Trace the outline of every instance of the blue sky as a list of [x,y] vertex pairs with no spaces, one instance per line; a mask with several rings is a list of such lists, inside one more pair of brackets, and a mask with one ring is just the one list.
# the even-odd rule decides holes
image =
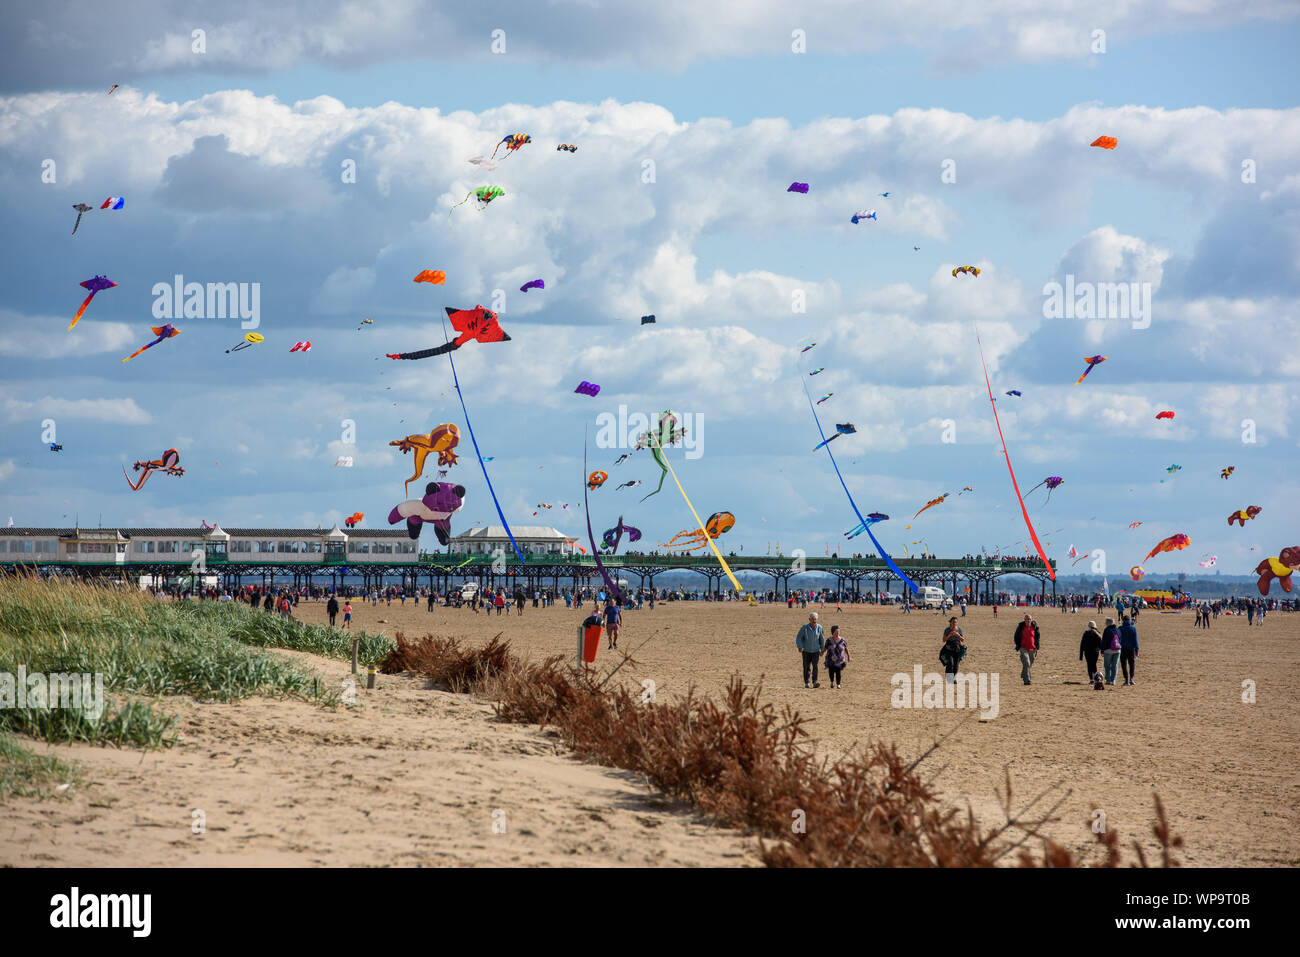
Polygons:
[[[341,3],[302,19],[241,2],[205,7],[207,50],[195,55],[184,6],[158,1],[127,8],[100,45],[85,44],[70,26],[88,7],[67,2],[8,25],[0,84],[0,188],[10,253],[0,265],[0,516],[21,525],[120,524],[328,525],[357,510],[375,527],[404,495],[411,462],[386,443],[445,421],[465,426],[445,359],[396,364],[382,355],[439,343],[442,306],[488,305],[501,288],[509,343],[467,345],[455,357],[474,424],[508,520],[580,533],[583,431],[594,441],[599,412],[672,410],[704,416],[699,458],[669,453],[698,510],[736,513],[726,550],[825,553],[855,523],[810,420],[799,379],[814,367],[823,423],[854,422],[859,431],[833,445],[860,508],[894,516],[876,531],[891,552],[1022,550],[1026,537],[998,446],[974,340],[979,328],[1021,488],[1061,474],[1062,488],[1030,497],[1030,512],[1051,556],[1104,549],[1113,583],[1161,537],[1187,531],[1193,546],[1146,563],[1152,575],[1193,570],[1209,555],[1235,574],[1296,540],[1295,418],[1300,367],[1300,117],[1294,60],[1300,22],[1287,4],[1204,4],[1193,17],[1173,3],[1072,4],[1037,19],[1014,4],[883,5],[871,17],[806,3],[793,16],[759,3],[696,25],[697,7],[669,3],[652,12],[613,4],[485,5],[474,16],[421,4],[388,4],[391,16],[357,24]],[[183,334],[122,365],[118,360],[152,338],[153,286],[181,273],[188,281],[260,283],[262,345],[227,355],[244,332],[233,319],[177,318]],[[596,534],[622,515],[656,543],[691,523],[674,485],[640,503],[659,477],[647,454],[591,448],[591,464],[612,476],[591,498]],[[1082,282],[1148,282],[1153,321],[1044,319],[1042,285],[1069,273]],[[466,434],[452,478],[469,489],[453,530],[497,520]],[[120,468],[176,446],[188,473],[127,490]],[[517,130],[535,141],[488,173],[466,162]],[[68,333],[84,280],[98,273],[116,280]],[[88,213],[74,238],[72,203],[126,195],[125,210]],[[508,192],[484,212],[449,205],[487,182]],[[1228,513],[1254,503],[1265,511],[1243,530],[1226,526]],[[445,289],[409,282],[423,268],[446,269]],[[1110,357],[1078,388],[1083,355]],[[44,420],[54,419],[61,453],[41,445]],[[1087,148],[1103,132],[1120,137],[1115,152]],[[487,52],[495,27],[506,29],[507,54]],[[1094,28],[1107,29],[1106,53],[1087,52]],[[582,379],[603,385],[597,399],[571,393]],[[946,490],[951,498],[912,521],[915,509]],[[789,52],[793,29],[807,31],[807,53]],[[344,419],[357,423],[355,449],[340,441]],[[870,206],[880,219],[853,227],[848,217]],[[957,264],[981,265],[979,279],[949,275]],[[807,197],[784,192],[792,179],[813,184]],[[548,288],[521,295],[519,285],[540,276]],[[63,44],[76,54],[52,59],[39,50]],[[356,162],[355,184],[339,177],[345,160]]]

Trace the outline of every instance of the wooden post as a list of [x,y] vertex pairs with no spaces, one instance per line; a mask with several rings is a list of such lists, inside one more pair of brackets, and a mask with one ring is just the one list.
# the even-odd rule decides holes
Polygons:
[[376,670],[374,665],[370,665],[368,669],[367,684],[367,689],[374,689],[376,680]]
[[351,671],[354,675],[358,674],[359,660],[359,646],[360,642],[358,638],[353,638],[351,645]]

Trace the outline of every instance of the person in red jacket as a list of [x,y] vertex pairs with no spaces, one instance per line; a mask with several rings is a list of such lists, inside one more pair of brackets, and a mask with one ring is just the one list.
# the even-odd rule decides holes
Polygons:
[[1041,648],[1041,636],[1039,627],[1030,613],[1026,613],[1023,620],[1016,628],[1014,636],[1015,649],[1019,654],[1022,665],[1022,682],[1027,686],[1031,684],[1031,670],[1038,652]]

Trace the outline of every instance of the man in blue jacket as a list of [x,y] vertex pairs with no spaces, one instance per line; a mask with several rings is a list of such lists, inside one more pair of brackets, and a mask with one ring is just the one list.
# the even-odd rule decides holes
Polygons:
[[1131,622],[1129,617],[1126,613],[1123,617],[1119,632],[1121,649],[1120,654],[1120,660],[1124,678],[1124,685],[1133,685],[1135,673],[1135,659],[1138,654],[1138,639],[1135,625]]
[[802,626],[796,635],[796,646],[802,654],[803,674],[805,688],[809,688],[810,672],[811,671],[812,688],[819,688],[818,671],[819,658],[826,641],[822,627],[818,623],[818,613],[812,612],[809,616],[808,623]]

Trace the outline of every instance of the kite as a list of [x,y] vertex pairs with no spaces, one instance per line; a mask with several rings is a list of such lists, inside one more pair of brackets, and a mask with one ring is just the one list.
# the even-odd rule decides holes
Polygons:
[[1084,560],[1090,557],[1090,553],[1084,553],[1084,554],[1075,559],[1072,563],[1072,567],[1076,566],[1079,562]]
[[801,350],[801,354],[808,351],[817,345],[815,342],[806,346]]
[[526,292],[530,289],[544,289],[545,285],[543,280],[539,278],[525,283],[520,288],[520,292]]
[[820,367],[809,372],[809,375],[812,376],[816,375],[823,371],[825,367]]
[[150,327],[157,337],[121,361],[125,362],[129,361],[147,349],[165,340],[180,334],[181,330],[177,329],[169,323],[159,327]]
[[919,251],[921,247],[917,247],[915,246],[913,247],[914,251]]
[[292,353],[297,352],[309,352],[311,348],[311,341],[299,341],[294,344],[289,351]]
[[427,283],[439,285],[445,285],[446,279],[446,271],[426,269],[413,278],[413,282],[418,283]]
[[242,341],[231,348],[226,350],[226,354],[248,348],[253,345],[258,344],[264,341],[264,335],[257,333],[246,333]]
[[1235,466],[1229,466],[1229,467],[1222,469],[1220,474],[1222,479],[1227,480],[1231,474],[1235,471]]
[[113,91],[119,88],[119,84],[113,84],[112,86],[106,95],[111,95]]
[[1028,491],[1026,494],[1030,494],[1039,487],[1047,486],[1047,497],[1046,501],[1050,501],[1050,497],[1051,491],[1063,484],[1063,478],[1058,476],[1049,476]]
[[1172,464],[1166,467],[1166,473],[1172,474],[1177,471],[1182,469],[1182,466],[1177,464]]
[[619,490],[625,487],[634,487],[638,486],[642,484],[641,480],[631,480],[616,487],[616,490]]
[[960,496],[966,491],[974,491],[973,487],[966,486],[957,494]]
[[345,518],[344,523],[346,527],[351,528],[355,527],[364,517],[364,513],[358,512],[353,513],[350,517]]
[[366,325],[372,325],[374,320],[371,318],[363,318],[357,328],[357,331],[359,331]]
[[650,315],[642,316],[640,321],[642,325],[648,324],[652,324],[656,323],[656,316],[653,314]]
[[945,493],[940,496],[929,501],[914,515],[914,519],[924,511],[931,507],[941,504],[947,498],[950,493]]
[[441,545],[446,546],[450,543],[450,517],[463,507],[466,490],[463,486],[432,482],[426,485],[425,495],[421,498],[403,501],[391,510],[388,519],[390,525],[406,520],[408,537],[412,540],[418,540],[423,524],[427,522],[433,525],[437,539]]
[[617,466],[630,457],[630,453],[624,453],[618,457],[613,465]]
[[865,531],[869,526],[878,522],[888,520],[889,516],[887,514],[876,512],[871,512],[865,519],[852,529],[844,533],[844,537],[851,539]]
[[1244,529],[1246,521],[1254,519],[1262,510],[1262,507],[1252,505],[1229,514],[1228,523],[1230,527],[1235,522],[1239,523]]
[[[903,572],[875,538],[869,527],[876,522],[887,520],[888,516],[881,513],[871,513],[870,521],[862,516],[846,484],[834,458],[833,452],[828,445],[826,451],[853,511],[859,522],[859,527],[853,531],[853,536],[865,530],[885,564],[915,593],[918,586]],[[801,380],[819,434],[824,441],[826,437],[820,423],[812,398],[805,381]],[[852,537],[849,533],[845,533],[847,537]]]
[[817,400],[817,404],[822,404],[834,395],[834,393],[827,393]]
[[123,466],[123,471],[130,487],[134,490],[139,490],[154,471],[163,471],[172,476],[183,476],[185,470],[179,466],[179,452],[175,449],[169,449],[164,451],[158,460],[136,461],[133,466],[134,471],[144,470],[138,482],[133,485]]
[[1129,570],[1130,578],[1134,581],[1139,581],[1144,577],[1145,573],[1144,569],[1140,566],[1134,566]]
[[658,431],[657,436],[652,429],[638,435],[635,445],[636,450],[649,448],[656,464],[661,468],[661,475],[656,491],[646,494],[641,501],[659,493],[670,469],[663,451],[665,445],[673,445],[685,435],[685,429],[676,427],[677,418],[669,409],[657,418],[656,427]]
[[590,473],[587,480],[587,489],[593,489],[600,487],[608,478],[608,474],[602,470],[597,470]]
[[469,201],[471,196],[475,197],[479,203],[478,210],[483,211],[495,199],[505,195],[504,189],[499,186],[484,186],[470,191],[460,203],[454,204],[449,211],[449,221],[451,216],[451,211]]
[[1017,483],[1009,457],[1004,436],[1000,427],[1000,422],[996,408],[996,404],[991,391],[991,383],[988,378],[987,367],[982,352],[982,344],[977,333],[977,344],[986,381],[986,386],[1003,450],[1004,456],[1015,493],[1022,510],[1022,516],[1038,554],[1044,565],[1050,578],[1054,581],[1056,576],[1055,571],[1045,554],[1031,522]]
[[1190,543],[1190,537],[1185,533],[1177,533],[1162,540],[1156,545],[1152,549],[1144,559],[1144,561],[1149,559],[1159,553],[1182,549],[1187,547]]
[[469,341],[490,342],[510,341],[511,337],[500,328],[497,314],[477,304],[473,310],[455,310],[450,307],[445,307],[453,328],[461,334],[455,339],[433,348],[413,352],[385,355],[391,359],[417,360],[447,353],[459,348]]
[[1139,521],[1134,522],[1130,522],[1128,527],[1131,529],[1134,529],[1141,526],[1143,523]]
[[117,283],[108,279],[102,275],[97,275],[79,284],[89,292],[78,310],[68,328],[70,330],[77,325],[97,292],[116,287]]
[[1090,145],[1092,147],[1097,147],[1110,150],[1114,150],[1117,146],[1118,141],[1116,137],[1103,135],[1094,140]]
[[1293,546],[1281,549],[1278,556],[1265,559],[1254,570],[1260,576],[1256,586],[1262,595],[1267,596],[1274,578],[1278,580],[1282,591],[1289,593],[1292,589],[1292,573],[1300,564],[1300,547]]
[[960,274],[968,274],[978,278],[981,270],[975,266],[957,266],[952,271],[952,275],[954,278]]
[[1197,563],[1202,567],[1208,568],[1216,566],[1217,561],[1217,556],[1211,555]]
[[1083,358],[1087,364],[1086,368],[1075,384],[1076,386],[1082,382],[1093,369],[1094,367],[1102,362],[1106,361],[1107,357],[1098,355]]
[[836,432],[812,449],[815,452],[832,441],[843,435],[855,434],[857,430],[853,424],[850,423],[836,424]]
[[578,394],[582,394],[594,397],[597,395],[601,387],[597,384],[592,383],[584,380],[575,388],[574,392]]
[[883,198],[887,198],[891,194],[887,191],[877,195]]
[[74,205],[73,208],[78,211],[78,215],[72,235],[75,235],[83,214],[93,208],[89,204],[80,203]]
[[792,182],[792,184],[787,188],[787,192],[795,192],[803,194],[807,193],[809,189],[809,183]]
[[858,212],[851,217],[851,222],[855,225],[864,220],[869,219],[878,221],[877,212],[874,208]]
[[1172,411],[1161,411],[1156,414],[1155,419],[1169,419],[1171,420],[1175,418],[1175,413]]
[[334,465],[334,467],[346,467],[350,468],[353,467],[353,456],[338,456]]
[[437,465],[442,466],[456,465],[458,457],[454,451],[460,440],[460,434],[457,426],[449,422],[436,426],[428,435],[420,434],[408,435],[402,439],[388,442],[390,446],[398,447],[403,454],[409,451],[414,451],[414,474],[405,482],[404,489],[409,489],[409,484],[422,476],[426,459],[430,453],[437,453]]
[[1008,396],[1021,397],[1022,395],[1021,391],[1017,390],[1010,390],[1005,393]]
[[629,543],[636,543],[642,536],[640,530],[634,527],[624,524],[622,515],[620,515],[616,526],[604,531],[602,541],[605,546],[616,552],[624,534],[627,535]]
[[522,133],[514,133],[506,136],[498,143],[492,155],[489,159],[495,159],[495,155],[502,145],[507,146],[507,155],[511,153],[515,152],[523,146],[531,142],[531,138],[528,134]]
[[704,547],[711,539],[715,539],[735,526],[735,517],[732,513],[724,511],[711,515],[702,529],[684,530],[678,533],[666,543],[660,543],[661,547],[679,547],[686,551]]
[[571,153],[576,152],[578,147],[576,145],[568,144],[561,144],[556,147],[556,151],[567,151]]
[[114,210],[119,210],[124,208],[124,197],[108,197],[100,207],[101,210],[107,209]]
[[472,157],[468,162],[478,166],[488,171],[492,171],[496,169],[498,164],[483,156]]
[[62,444],[50,443],[49,447],[51,451],[56,452],[64,450]]

